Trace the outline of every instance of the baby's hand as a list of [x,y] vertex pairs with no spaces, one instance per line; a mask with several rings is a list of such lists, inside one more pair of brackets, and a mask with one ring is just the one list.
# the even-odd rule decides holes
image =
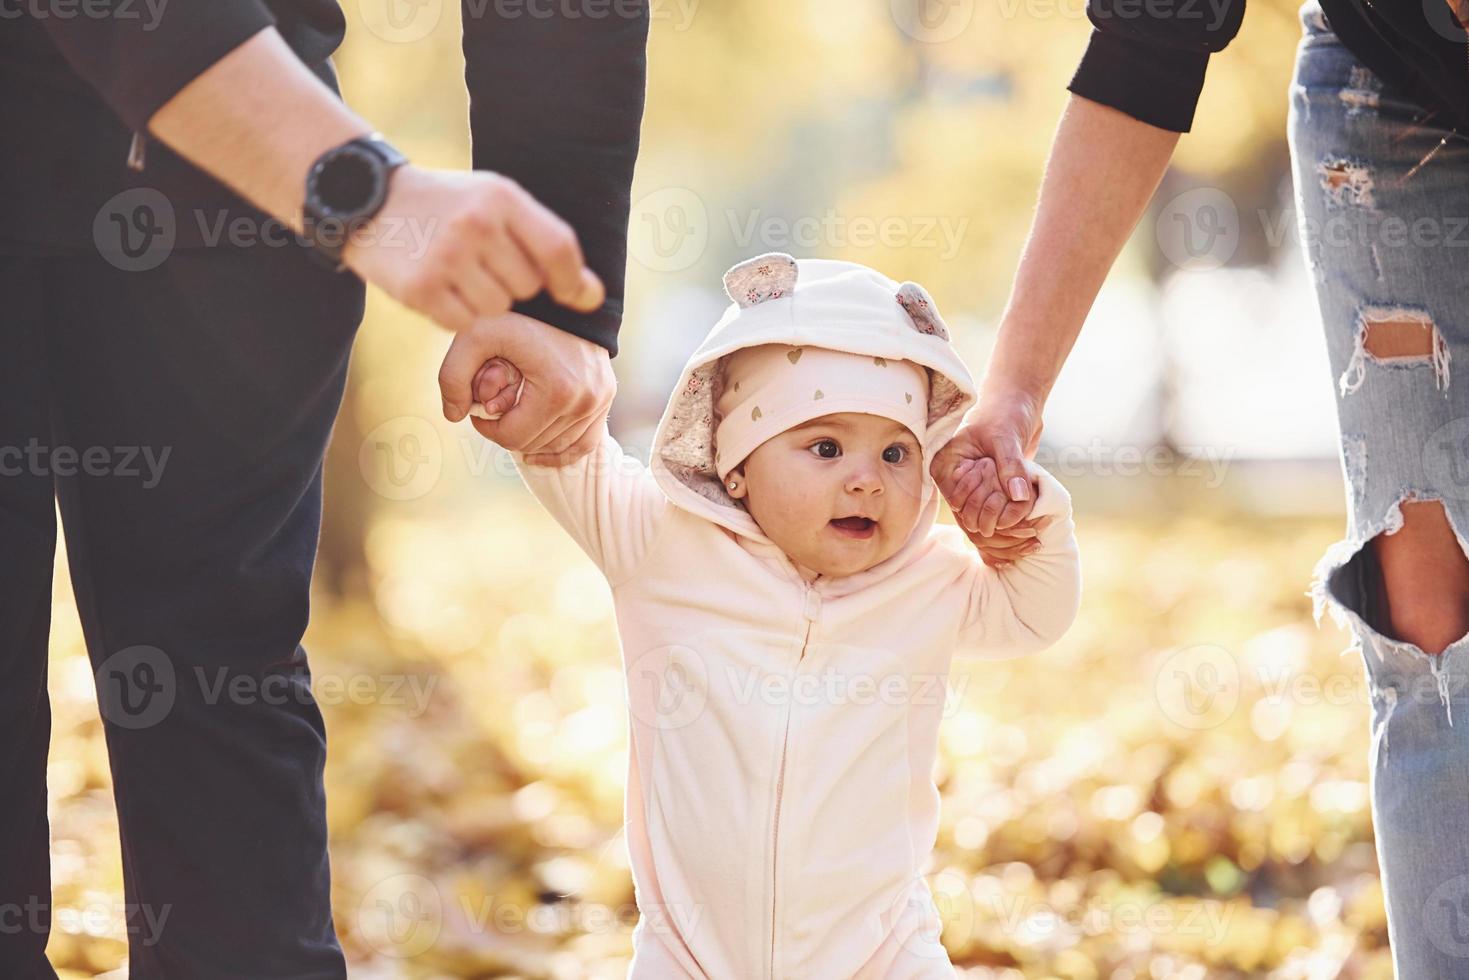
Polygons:
[[469,411],[469,416],[491,421],[497,420],[518,403],[524,379],[521,373],[513,364],[501,357],[493,357],[486,361],[477,372],[471,386],[471,392],[474,402]]
[[[962,501],[958,510],[967,509],[971,503],[978,503],[981,527],[986,523],[986,513],[993,521],[1007,505],[1016,506],[1000,484],[996,464],[990,456],[959,461],[954,471],[956,480],[954,498]],[[966,532],[986,563],[994,567],[1002,567],[1040,547],[1036,539],[1042,522],[1048,518],[1029,518],[1039,495],[1038,480],[1031,478],[1032,491],[1022,520],[1006,528],[996,527],[992,535],[984,535],[978,532]]]

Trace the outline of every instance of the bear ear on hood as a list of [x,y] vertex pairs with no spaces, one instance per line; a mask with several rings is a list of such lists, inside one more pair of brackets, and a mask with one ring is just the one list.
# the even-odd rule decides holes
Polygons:
[[896,300],[908,314],[916,330],[921,333],[936,336],[946,341],[950,340],[950,335],[934,301],[922,286],[911,281],[902,283],[896,295]]
[[788,295],[793,291],[797,283],[798,271],[796,260],[787,253],[772,252],[758,256],[735,265],[724,274],[725,291],[731,299],[742,308],[748,308],[762,302]]

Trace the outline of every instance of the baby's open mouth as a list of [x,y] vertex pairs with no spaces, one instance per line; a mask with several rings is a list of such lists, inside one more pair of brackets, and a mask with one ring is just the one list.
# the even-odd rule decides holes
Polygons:
[[840,532],[849,536],[863,538],[870,536],[875,530],[877,522],[869,518],[858,516],[852,516],[830,520],[830,524]]

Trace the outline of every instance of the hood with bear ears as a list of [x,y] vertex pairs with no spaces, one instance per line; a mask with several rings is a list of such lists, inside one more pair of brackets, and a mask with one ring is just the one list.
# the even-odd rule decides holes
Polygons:
[[715,408],[720,392],[722,358],[739,349],[767,344],[820,347],[891,360],[906,359],[928,369],[930,384],[922,511],[913,538],[925,536],[938,512],[938,492],[926,469],[934,454],[948,441],[977,397],[969,371],[949,342],[949,333],[932,299],[922,287],[912,282],[898,283],[865,266],[847,261],[800,259],[773,252],[739,263],[724,275],[725,290],[734,301],[687,363],[656,431],[650,461],[656,479],[671,503],[756,541],[769,541],[743,505],[731,497],[716,471],[714,458]]

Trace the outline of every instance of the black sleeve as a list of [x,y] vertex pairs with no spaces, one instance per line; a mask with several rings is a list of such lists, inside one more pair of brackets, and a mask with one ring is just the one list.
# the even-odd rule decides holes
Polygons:
[[87,81],[130,128],[142,132],[155,112],[200,73],[261,30],[275,24],[275,17],[260,0],[177,0],[166,5],[156,17],[138,0],[99,0],[109,14],[68,17],[46,17],[38,19],[77,74]]
[[510,5],[478,0],[463,0],[464,46],[475,168],[506,174],[570,224],[577,234],[589,265],[605,283],[608,297],[601,309],[586,315],[556,305],[545,292],[514,309],[605,347],[615,356],[623,309],[631,186],[638,151],[646,85],[646,47],[649,19],[648,0],[616,0],[577,7],[531,0]]
[[1178,132],[1188,132],[1203,84],[1209,55],[1223,49],[1239,32],[1246,0],[1087,0],[1087,15],[1094,28],[1082,59],[1068,86],[1071,92],[1118,109],[1148,124]]

